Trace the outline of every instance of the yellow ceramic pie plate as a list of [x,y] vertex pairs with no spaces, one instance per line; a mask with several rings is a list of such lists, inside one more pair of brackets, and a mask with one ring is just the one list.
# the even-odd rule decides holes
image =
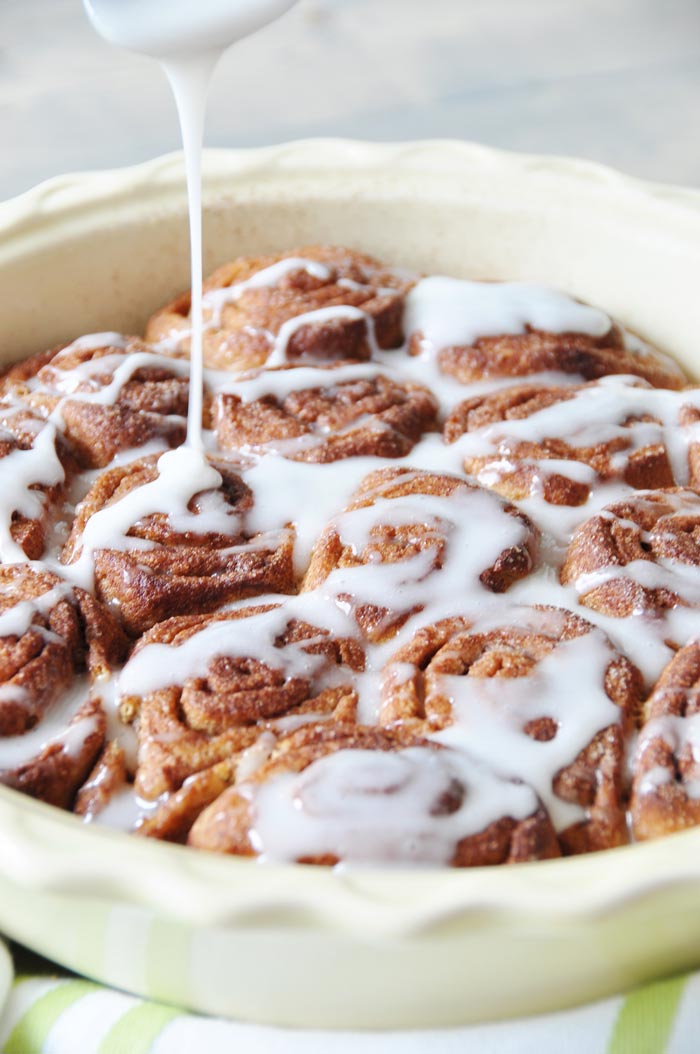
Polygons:
[[[0,930],[67,967],[118,987],[202,1011],[259,1021],[318,1027],[409,1027],[444,1025],[544,1011],[586,1001],[700,962],[700,830],[591,856],[493,869],[337,872],[323,868],[263,866],[83,826],[77,819],[0,787]],[[273,250],[316,241],[348,244],[409,267],[466,276],[540,279],[592,301],[680,359],[692,372],[700,363],[700,193],[642,184],[588,163],[507,155],[467,144],[436,142],[385,146],[321,140],[250,152],[211,152],[206,159],[206,267],[238,254]],[[186,214],[181,159],[171,156],[133,169],[60,178],[0,207],[0,358],[9,361],[81,333],[114,329],[138,332],[150,311],[188,284]]]

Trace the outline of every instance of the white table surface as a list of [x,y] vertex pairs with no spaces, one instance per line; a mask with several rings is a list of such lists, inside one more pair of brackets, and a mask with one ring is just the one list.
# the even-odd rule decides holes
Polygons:
[[[700,0],[303,0],[282,21],[237,46],[222,62],[213,87],[207,132],[208,145],[248,146],[319,134],[394,140],[434,136],[467,138],[518,150],[576,155],[606,162],[639,176],[700,186]],[[80,0],[0,0],[0,199],[61,172],[134,163],[179,147],[174,107],[160,70],[147,59],[118,52],[97,38],[83,14]]]

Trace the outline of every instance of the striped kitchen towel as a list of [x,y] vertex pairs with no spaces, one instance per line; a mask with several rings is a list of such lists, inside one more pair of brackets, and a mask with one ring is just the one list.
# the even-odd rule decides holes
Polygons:
[[[515,1021],[430,1032],[321,1033],[250,1025],[200,1017],[120,993],[86,981],[65,977],[27,976],[18,978],[9,990],[0,1019],[0,1053],[5,1054],[189,1054],[200,1050],[212,1054],[350,1054],[418,1054],[432,1048],[443,1054],[632,1054],[696,1054],[700,1049],[700,973],[660,981],[630,994],[569,1011]],[[0,954],[0,1000],[3,996],[3,977],[9,979],[4,954]]]

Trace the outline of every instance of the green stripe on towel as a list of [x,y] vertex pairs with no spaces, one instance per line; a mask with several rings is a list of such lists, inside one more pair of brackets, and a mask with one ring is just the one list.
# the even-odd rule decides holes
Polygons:
[[66,1010],[77,1001],[97,989],[94,984],[84,981],[68,981],[53,988],[38,999],[25,1013],[13,1029],[5,1044],[4,1054],[41,1054],[51,1028]]
[[102,1042],[99,1049],[99,1054],[150,1054],[153,1042],[173,1019],[182,1015],[182,1011],[164,1005],[149,1003],[141,1003],[130,1010],[116,1023]]
[[608,1054],[665,1054],[678,1007],[688,977],[682,976],[658,982],[635,991],[625,999],[618,1015],[608,1049]]

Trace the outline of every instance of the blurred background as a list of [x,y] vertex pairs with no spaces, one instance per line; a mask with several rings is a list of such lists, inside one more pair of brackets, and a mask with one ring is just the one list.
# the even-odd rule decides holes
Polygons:
[[[301,137],[337,135],[382,140],[456,136],[516,150],[574,155],[609,163],[638,176],[700,186],[700,0],[303,0],[282,21],[233,48],[217,71],[209,110],[207,143],[214,146],[252,146]],[[151,61],[113,50],[94,34],[78,0],[0,0],[0,199],[61,172],[134,163],[180,147],[175,111],[162,73]]]

